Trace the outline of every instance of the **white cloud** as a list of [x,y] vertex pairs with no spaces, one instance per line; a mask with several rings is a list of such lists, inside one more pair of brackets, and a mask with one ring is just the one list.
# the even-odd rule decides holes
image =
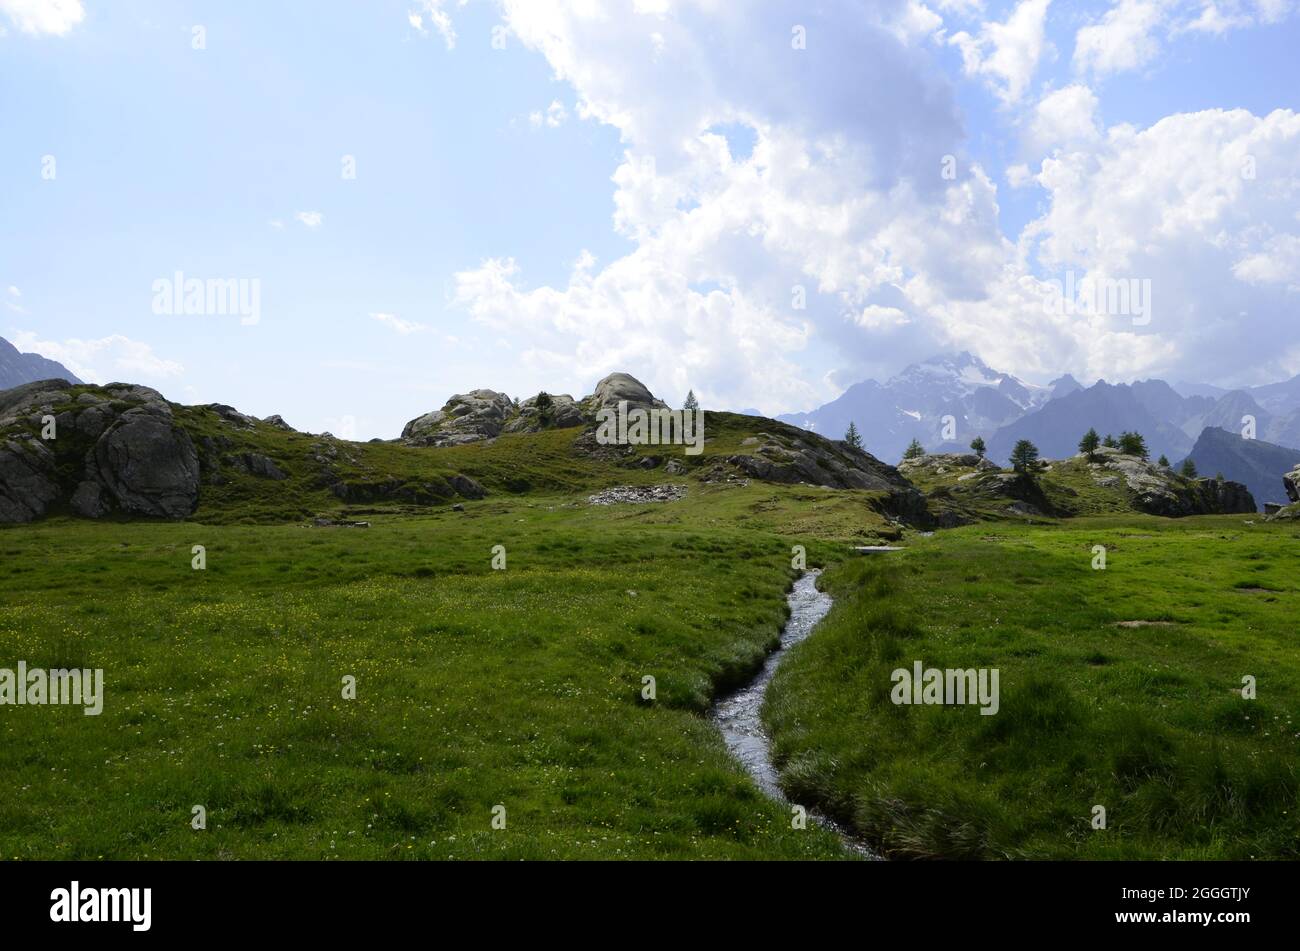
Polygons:
[[[475,319],[516,343],[526,364],[575,391],[611,369],[633,369],[662,392],[680,392],[708,377],[713,398],[735,405],[790,405],[828,396],[823,381],[807,382],[795,359],[819,333],[862,349],[873,332],[855,321],[868,305],[894,306],[874,297],[928,252],[910,237],[906,254],[894,254],[882,232],[901,236],[917,227],[966,234],[971,226],[950,204],[939,173],[941,156],[956,151],[961,132],[949,86],[932,74],[928,60],[905,41],[916,15],[909,0],[888,0],[867,6],[842,3],[815,10],[791,0],[736,7],[707,0],[599,6],[542,0],[505,0],[504,20],[522,44],[540,52],[576,93],[576,113],[617,127],[625,145],[624,161],[614,172],[614,228],[634,242],[634,251],[599,268],[582,258],[561,287],[530,287],[506,245],[501,256],[457,276],[457,300]],[[952,255],[939,282],[963,292],[981,252],[978,241]],[[717,126],[748,125],[755,141],[747,158],[735,160]],[[791,47],[791,23],[807,28],[808,50]],[[804,286],[809,309],[792,306],[794,285]],[[890,96],[861,96],[861,89],[885,89]]]
[[275,230],[283,230],[285,226],[283,221],[278,219],[272,219],[268,221],[268,226]]
[[317,228],[323,223],[323,216],[320,212],[312,211],[300,211],[295,214],[295,219],[311,230]]
[[1090,72],[1099,77],[1143,67],[1159,53],[1161,45],[1154,33],[1164,24],[1167,11],[1173,0],[1119,0],[1098,22],[1082,27],[1076,35],[1074,66],[1079,73]]
[[[420,0],[417,8],[408,12],[408,23],[422,35],[428,36],[429,32],[425,26],[423,17],[427,16],[429,24],[443,37],[447,50],[455,49],[457,37],[451,17],[444,8],[449,5],[448,0]],[[464,6],[467,0],[458,0],[458,6]]]
[[420,323],[402,319],[393,314],[373,312],[369,314],[370,318],[387,326],[399,334],[404,336],[423,331],[428,329],[426,325]]
[[7,289],[7,293],[12,296],[17,297],[21,297],[21,291],[18,287],[13,285],[9,285]]
[[157,356],[149,344],[120,335],[114,335],[92,340],[74,338],[61,341],[42,340],[34,331],[19,331],[11,342],[21,350],[36,353],[61,363],[81,379],[91,383],[154,381],[175,378],[185,371],[180,363]]
[[[524,46],[539,51],[576,95],[575,111],[617,128],[625,154],[613,177],[614,229],[634,244],[630,253],[602,265],[583,259],[555,286],[530,285],[512,247],[456,276],[455,302],[517,352],[523,367],[576,392],[610,370],[632,370],[657,392],[707,391],[721,404],[789,409],[823,402],[878,357],[887,336],[890,363],[960,347],[1024,374],[1124,377],[1171,370],[1186,378],[1222,378],[1228,365],[1276,376],[1282,365],[1263,367],[1257,345],[1288,326],[1288,236],[1299,231],[1300,157],[1292,114],[1206,113],[1171,117],[1147,130],[1102,126],[1096,94],[1082,83],[1047,92],[1021,120],[1036,161],[1007,169],[1011,185],[1040,184],[1047,207],[1014,243],[1001,234],[997,188],[984,170],[960,157],[956,182],[940,178],[942,156],[959,153],[962,134],[948,84],[934,76],[932,61],[905,39],[910,0],[816,7],[780,0],[743,9],[706,0],[679,0],[642,13],[632,0],[612,8],[545,0],[502,0],[506,22]],[[1045,46],[1042,2],[1020,4],[999,31],[980,29],[975,73],[1011,98],[1025,98]],[[1145,327],[1122,315],[1054,313],[1044,307],[1050,284],[1067,268],[1082,278],[1131,277],[1153,282],[1152,321]],[[751,154],[737,162],[716,127],[747,125],[755,137]],[[808,50],[789,50],[789,23],[807,26]],[[1256,181],[1240,175],[1247,153],[1259,158]],[[797,69],[773,68],[783,56],[805,57]],[[862,96],[861,89],[887,89],[890,96]]]
[[1098,98],[1086,85],[1074,84],[1044,95],[1034,109],[1025,142],[1033,152],[1040,155],[1057,148],[1074,149],[1091,147],[1098,142],[1100,135],[1097,118]]
[[0,0],[0,9],[20,31],[32,34],[66,35],[70,30],[84,19],[85,13],[81,0]]
[[1231,30],[1279,23],[1291,16],[1296,10],[1295,0],[1117,0],[1105,14],[1079,29],[1076,36],[1073,64],[1076,72],[1100,78],[1146,67],[1154,62],[1167,42],[1188,32],[1221,35]]
[[872,330],[882,330],[907,325],[910,321],[906,314],[898,308],[875,305],[868,305],[855,317],[855,321],[859,326]]
[[1045,52],[1051,49],[1045,38],[1045,22],[1050,0],[1021,0],[1005,22],[985,22],[975,37],[964,31],[954,34],[948,41],[960,49],[965,73],[971,76],[982,76],[1006,104],[1018,102],[1029,87]]
[[569,115],[563,103],[558,100],[553,100],[545,112],[537,111],[530,113],[529,120],[531,125],[535,128],[539,128],[544,125],[551,128],[559,127],[568,119]]
[[[1126,125],[1111,127],[1095,150],[1060,154],[1044,161],[1036,180],[1050,193],[1049,211],[1027,228],[1023,243],[1034,246],[1048,272],[1150,280],[1154,313],[1130,352],[1146,371],[1160,371],[1176,362],[1183,377],[1213,379],[1227,372],[1251,372],[1263,379],[1300,371],[1300,366],[1278,364],[1279,353],[1262,343],[1294,331],[1295,286],[1300,278],[1300,223],[1295,215],[1300,197],[1300,114],[1282,109],[1260,118],[1244,110],[1211,110],[1170,116],[1143,130]],[[1114,373],[1103,362],[1118,355],[1093,348],[1087,369],[1099,376]],[[1166,346],[1163,353],[1150,350],[1158,339]],[[1123,320],[1100,322],[1114,331]]]
[[1271,284],[1286,285],[1290,291],[1300,291],[1300,235],[1283,233],[1271,236],[1260,250],[1248,254],[1232,266],[1232,272],[1238,279],[1254,284]]

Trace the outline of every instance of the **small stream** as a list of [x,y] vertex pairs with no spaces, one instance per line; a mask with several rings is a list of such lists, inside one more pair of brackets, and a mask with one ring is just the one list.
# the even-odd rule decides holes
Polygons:
[[[760,713],[767,688],[777,668],[789,649],[807,637],[830,610],[834,599],[816,588],[819,569],[807,570],[796,582],[787,599],[791,614],[780,636],[780,646],[767,657],[761,669],[750,683],[718,701],[709,714],[720,730],[728,747],[766,794],[780,802],[787,802],[778,784],[778,775],[771,757],[771,743],[762,725]],[[837,822],[809,808],[808,817],[838,834],[849,849],[861,855],[875,859],[879,857]]]

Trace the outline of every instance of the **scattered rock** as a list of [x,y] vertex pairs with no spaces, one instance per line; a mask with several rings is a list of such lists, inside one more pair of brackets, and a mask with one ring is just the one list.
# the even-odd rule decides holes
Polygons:
[[296,430],[285,421],[278,413],[264,418],[262,421],[265,424],[277,429],[288,432],[296,432]]
[[269,458],[257,453],[243,453],[232,461],[233,467],[242,472],[261,478],[282,481],[290,477]]
[[229,405],[213,403],[197,407],[213,412],[225,422],[241,430],[248,431],[254,431],[258,421],[254,418],[242,413]]
[[462,474],[457,474],[448,478],[448,482],[457,494],[467,499],[476,500],[484,498],[488,492],[475,480]]
[[663,484],[651,486],[630,486],[614,487],[588,497],[588,504],[595,505],[634,504],[677,501],[687,495],[687,487],[683,485]]
[[355,521],[337,520],[327,517],[318,517],[313,520],[314,527],[328,527],[351,528],[367,529],[371,526],[369,521]]

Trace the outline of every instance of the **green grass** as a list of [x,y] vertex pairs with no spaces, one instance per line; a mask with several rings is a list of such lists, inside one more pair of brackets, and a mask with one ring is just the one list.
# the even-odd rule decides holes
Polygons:
[[[821,804],[895,857],[1290,858],[1300,857],[1300,659],[1295,622],[1300,593],[1294,573],[1297,529],[1233,516],[1177,520],[1129,516],[1078,520],[1054,526],[976,525],[918,541],[903,555],[846,562],[823,577],[839,602],[818,633],[797,648],[778,671],[765,712],[786,786],[795,801]],[[999,668],[1001,710],[983,717],[976,707],[894,705],[890,672],[918,660],[929,668]],[[1247,701],[1240,694],[1243,675],[1257,677],[1259,698]],[[1108,547],[1108,569],[1092,570],[1094,544]],[[1107,829],[1091,828],[1093,805],[1107,808]],[[1143,627],[1116,626],[1134,620],[1165,622]]]
[[[784,616],[792,540],[765,531],[690,524],[703,501],[600,509],[561,499],[467,503],[467,512],[378,519],[370,530],[270,526],[54,521],[0,531],[0,666],[104,668],[107,700],[99,718],[69,707],[0,707],[0,852],[6,859],[281,858],[843,858],[837,839],[822,829],[791,830],[788,812],[759,793],[700,712],[718,690],[747,676],[771,646]],[[720,507],[738,514],[771,501],[772,487],[727,490]],[[193,544],[207,546],[207,571],[191,570]],[[491,809],[501,803],[508,810],[506,830],[491,829]],[[208,830],[190,829],[191,807],[207,808]],[[507,570],[491,570],[491,548],[506,545]],[[639,698],[645,675],[657,678],[657,702]],[[824,558],[838,548],[809,538],[810,558]],[[357,677],[358,699],[341,698],[344,675]]]

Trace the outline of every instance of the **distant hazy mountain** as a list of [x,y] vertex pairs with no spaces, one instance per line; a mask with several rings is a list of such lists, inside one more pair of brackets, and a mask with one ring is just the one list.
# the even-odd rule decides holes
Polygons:
[[1288,502],[1281,477],[1300,465],[1300,450],[1288,448],[1256,439],[1244,439],[1238,431],[1213,427],[1204,429],[1189,455],[1201,476],[1213,476],[1220,473],[1230,480],[1245,483],[1261,508],[1267,501],[1284,503]]
[[82,382],[59,363],[36,354],[22,353],[6,340],[0,337],[0,390],[5,390],[22,384],[50,379],[62,379],[74,383]]
[[1051,393],[1051,399],[1055,399],[1063,397],[1084,388],[1071,374],[1067,374],[1054,380],[1049,386]]
[[[814,431],[829,438],[842,439],[851,421],[857,425],[867,451],[888,462],[896,462],[914,437],[932,451],[964,450],[976,435],[987,438],[1000,428],[1051,399],[1051,389],[1026,383],[1009,374],[994,370],[968,352],[938,356],[910,366],[884,384],[870,380],[850,386],[839,398],[812,412],[782,415],[779,420]],[[945,416],[952,416],[955,423],[955,440],[944,440]]]
[[[1045,387],[1025,383],[1010,374],[991,369],[972,354],[941,355],[911,366],[884,384],[869,380],[853,385],[837,399],[812,412],[779,416],[780,420],[815,431],[830,438],[842,438],[850,422],[855,422],[868,451],[887,461],[896,461],[913,438],[932,452],[965,451],[974,435],[985,437],[992,460],[1004,464],[1017,439],[1030,439],[1048,459],[1072,456],[1082,435],[1092,427],[1102,436],[1136,430],[1146,438],[1152,457],[1185,458],[1204,429],[1215,428],[1242,435],[1245,417],[1254,417],[1256,438],[1264,444],[1300,447],[1300,376],[1279,383],[1229,391],[1212,385],[1181,382],[1173,385],[1157,379],[1114,385],[1101,381],[1087,389],[1068,373]],[[956,439],[945,440],[943,429],[946,415],[956,420]]]
[[1123,431],[1137,431],[1145,437],[1153,459],[1164,454],[1171,459],[1187,456],[1193,441],[1177,424],[1158,414],[1165,411],[1182,412],[1180,406],[1169,399],[1182,400],[1171,388],[1157,380],[1131,385],[1114,385],[1101,381],[1091,387],[1048,402],[1041,408],[1000,429],[988,443],[988,455],[995,461],[1006,462],[1016,441],[1030,439],[1045,458],[1064,458],[1075,455],[1080,438],[1092,427],[1102,436],[1109,434],[1118,438]]

